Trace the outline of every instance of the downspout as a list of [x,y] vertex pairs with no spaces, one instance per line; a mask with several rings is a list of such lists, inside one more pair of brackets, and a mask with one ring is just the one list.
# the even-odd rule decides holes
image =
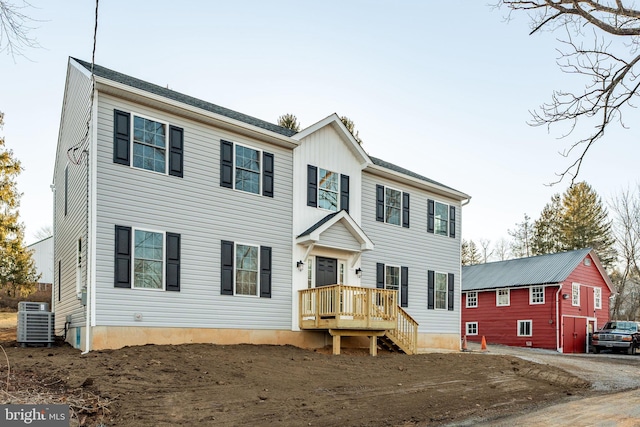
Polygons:
[[560,329],[559,308],[559,295],[562,289],[563,285],[561,282],[559,285],[558,283],[558,289],[556,293],[555,301],[556,307],[556,343],[557,351],[559,352],[561,348],[560,343]]

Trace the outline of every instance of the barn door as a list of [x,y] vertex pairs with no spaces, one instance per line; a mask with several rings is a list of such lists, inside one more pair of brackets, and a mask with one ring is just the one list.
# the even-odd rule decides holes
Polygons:
[[563,343],[564,353],[584,353],[587,345],[587,319],[583,318],[569,317],[564,317],[564,338]]

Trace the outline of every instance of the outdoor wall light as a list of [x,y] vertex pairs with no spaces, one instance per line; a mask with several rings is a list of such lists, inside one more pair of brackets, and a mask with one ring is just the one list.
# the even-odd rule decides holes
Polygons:
[[569,297],[569,295],[565,293],[565,294],[562,295],[563,300],[564,299],[568,299]]
[[356,274],[358,278],[360,278],[362,274],[362,270],[361,268],[357,268],[355,271],[355,275]]
[[304,266],[304,262],[302,260],[298,260],[300,261],[297,261],[296,265],[298,270],[301,271],[302,271]]

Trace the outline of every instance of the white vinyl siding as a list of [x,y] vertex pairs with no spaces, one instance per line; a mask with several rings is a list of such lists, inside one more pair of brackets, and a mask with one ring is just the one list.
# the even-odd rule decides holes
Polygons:
[[[375,244],[375,250],[363,252],[361,259],[362,269],[361,283],[376,283],[376,263],[384,260],[384,264],[406,266],[409,272],[408,289],[408,312],[419,324],[419,333],[455,334],[459,335],[462,327],[460,320],[460,237],[444,239],[440,236],[427,232],[426,222],[428,207],[427,199],[433,199],[434,195],[412,186],[403,186],[396,182],[365,171],[363,175],[362,194],[362,229]],[[387,224],[376,220],[376,185],[390,187],[411,194],[411,228],[391,227]],[[429,310],[427,306],[428,296],[428,270],[454,273],[454,310]],[[456,209],[457,223],[460,224],[460,209]],[[449,201],[452,205],[460,207],[453,201]]]
[[[238,134],[222,131],[201,121],[197,122],[144,107],[106,95],[100,95],[98,115],[97,228],[97,297],[100,302],[96,308],[97,325],[140,326],[134,319],[134,313],[143,314],[144,326],[261,329],[292,329],[292,305],[298,302],[291,293],[292,271],[292,166],[293,156],[291,150]],[[169,232],[180,234],[180,292],[136,292],[114,287],[114,253],[113,232],[115,224],[126,224],[136,228]],[[113,163],[113,109],[138,112],[184,129],[184,178],[155,174],[133,168],[125,168]],[[221,294],[221,240],[250,243],[272,248],[271,298],[228,298]],[[219,185],[220,144],[211,142],[222,140],[274,153],[274,197],[248,197],[245,191],[231,191]],[[144,200],[140,196],[142,188],[145,194]]]

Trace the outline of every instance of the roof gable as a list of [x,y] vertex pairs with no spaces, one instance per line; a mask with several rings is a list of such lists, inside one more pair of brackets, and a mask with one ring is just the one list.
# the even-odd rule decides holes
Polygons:
[[345,210],[342,210],[337,212],[327,215],[301,234],[296,238],[296,243],[305,245],[318,244],[321,240],[321,234],[328,230],[340,222],[360,245],[360,250],[364,251],[373,249],[374,245],[358,224],[357,224]]
[[[462,267],[462,291],[468,291],[522,286],[560,283],[566,280],[569,276],[578,266],[586,256],[590,255],[598,267],[600,263],[597,256],[590,248],[572,251],[510,260]],[[610,280],[603,269],[599,268],[600,272],[610,287]]]

